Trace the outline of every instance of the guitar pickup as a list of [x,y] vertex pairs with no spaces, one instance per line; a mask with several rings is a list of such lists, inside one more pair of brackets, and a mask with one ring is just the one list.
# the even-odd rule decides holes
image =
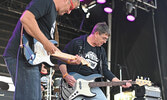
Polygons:
[[79,86],[81,90],[82,88],[81,84],[82,84],[80,80],[79,82]]

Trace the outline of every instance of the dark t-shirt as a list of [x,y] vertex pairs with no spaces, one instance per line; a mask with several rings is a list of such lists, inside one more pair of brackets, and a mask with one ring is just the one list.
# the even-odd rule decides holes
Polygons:
[[[56,19],[57,13],[55,5],[53,1],[54,0],[32,0],[29,4],[26,9],[33,13],[35,17],[35,19],[36,19],[40,29],[48,39],[53,39],[54,37],[54,33],[55,29]],[[17,23],[17,24],[13,32],[12,36],[9,41],[6,48],[3,56],[9,56],[16,57],[17,55],[18,48],[20,44],[20,36],[21,24],[20,19]],[[23,34],[27,34],[25,30],[24,29]]]
[[[78,54],[87,60],[91,65],[91,67],[87,67],[86,65],[71,65],[67,64],[68,73],[69,72],[76,72],[82,75],[86,75],[85,76],[97,73],[101,74],[100,73],[101,68],[103,73],[103,74],[107,79],[112,80],[115,76],[112,72],[108,70],[107,60],[106,55],[106,53],[103,47],[92,47],[87,41],[87,36],[85,35],[74,39],[67,44],[64,50],[64,52],[74,55]],[[102,62],[102,69],[100,66],[100,59]],[[58,64],[66,64],[62,62],[61,62]],[[81,42],[82,41],[84,42]]]

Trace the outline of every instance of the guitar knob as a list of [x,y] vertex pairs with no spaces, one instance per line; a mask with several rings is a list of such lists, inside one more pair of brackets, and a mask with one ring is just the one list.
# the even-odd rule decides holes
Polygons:
[[150,78],[148,78],[148,81],[150,81]]
[[31,60],[34,60],[35,55],[33,53],[30,57]]
[[139,76],[137,76],[137,79],[139,79]]
[[143,79],[143,77],[141,76],[142,81]]

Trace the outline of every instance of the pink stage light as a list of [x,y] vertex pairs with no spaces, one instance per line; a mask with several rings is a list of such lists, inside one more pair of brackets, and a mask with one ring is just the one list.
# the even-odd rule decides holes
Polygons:
[[80,0],[80,2],[83,2],[85,0]]
[[133,22],[131,21],[135,21],[135,17],[132,15],[128,15],[127,18],[127,20]]
[[112,8],[108,7],[105,7],[104,10],[106,13],[112,13],[113,9],[112,11]]
[[107,1],[105,0],[97,0],[97,3],[102,4],[103,4]]

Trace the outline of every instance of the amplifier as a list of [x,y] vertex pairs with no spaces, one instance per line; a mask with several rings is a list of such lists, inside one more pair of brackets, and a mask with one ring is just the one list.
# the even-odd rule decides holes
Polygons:
[[159,87],[149,86],[145,86],[145,96],[155,97],[160,98],[161,96],[161,92]]
[[138,97],[148,97],[161,98],[161,92],[159,87],[149,86],[144,86],[140,87],[136,87],[135,90],[135,96]]
[[163,100],[161,98],[157,98],[149,97],[140,97],[138,98],[134,98],[134,100]]

